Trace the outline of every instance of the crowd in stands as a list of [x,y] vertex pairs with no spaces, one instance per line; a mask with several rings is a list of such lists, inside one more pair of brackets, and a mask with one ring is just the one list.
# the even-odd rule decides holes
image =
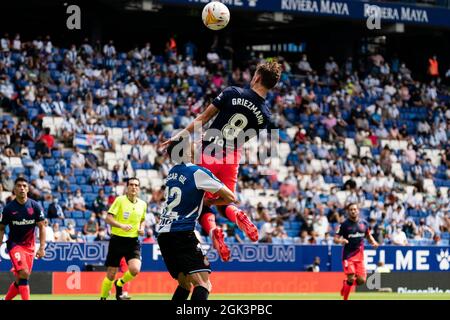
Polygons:
[[[255,66],[261,57],[255,54],[245,67],[236,67],[229,73],[230,64],[213,51],[204,58],[195,56],[191,50],[184,51],[169,41],[165,52],[155,55],[149,43],[126,52],[117,51],[113,42],[91,44],[87,39],[80,45],[61,48],[54,45],[49,36],[23,42],[19,34],[12,37],[6,34],[0,40],[0,206],[11,200],[14,179],[22,174],[30,179],[30,197],[42,202],[47,215],[49,240],[78,242],[107,240],[111,231],[105,221],[108,206],[123,192],[128,177],[137,176],[141,179],[141,198],[148,202],[147,229],[143,242],[154,242],[154,228],[164,200],[164,179],[170,167],[167,157],[157,147],[160,142],[172,136],[175,130],[185,127],[228,85],[248,86]],[[272,243],[330,244],[339,224],[345,218],[344,205],[353,202],[360,204],[362,217],[369,221],[376,239],[382,243],[398,245],[417,244],[449,245],[450,149],[450,94],[437,75],[426,82],[415,80],[414,73],[398,58],[388,60],[377,54],[362,62],[349,58],[339,63],[332,56],[321,66],[310,65],[306,54],[296,62],[279,58],[284,70],[280,84],[268,96],[274,122],[280,131],[280,151],[274,163],[243,164],[240,169],[238,188],[241,207],[250,214],[260,230],[260,241]],[[249,241],[235,226],[219,218],[230,242]]]

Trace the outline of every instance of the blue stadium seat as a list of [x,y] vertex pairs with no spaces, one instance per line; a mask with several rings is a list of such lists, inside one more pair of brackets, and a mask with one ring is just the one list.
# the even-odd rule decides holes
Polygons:
[[53,150],[52,153],[53,158],[58,159],[61,157],[61,152],[58,150]]
[[80,186],[81,188],[82,193],[84,194],[88,193],[92,193],[93,191],[93,189],[91,185],[88,185],[84,184]]
[[83,214],[83,215],[85,219],[89,219],[92,213],[92,211],[88,210],[86,210]]
[[82,228],[86,223],[87,222],[86,219],[75,219],[76,223],[76,227],[80,227]]
[[76,178],[77,184],[82,185],[83,185],[87,183],[87,181],[86,177],[82,175],[78,175]]
[[72,213],[72,217],[76,219],[79,219],[84,218],[84,215],[82,211],[73,211]]
[[112,193],[112,191],[113,191],[111,186],[105,186],[104,188],[106,196],[107,195],[108,195]]

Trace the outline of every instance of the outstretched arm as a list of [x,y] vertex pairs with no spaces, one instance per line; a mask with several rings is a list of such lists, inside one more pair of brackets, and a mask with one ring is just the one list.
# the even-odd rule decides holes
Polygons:
[[205,124],[215,116],[219,111],[219,109],[212,104],[210,104],[204,112],[203,112],[194,119],[188,126],[173,137],[170,139],[161,144],[161,149],[165,149],[170,143],[170,142],[175,140],[179,138],[180,137],[188,135],[192,133],[193,132],[196,125],[201,126]]

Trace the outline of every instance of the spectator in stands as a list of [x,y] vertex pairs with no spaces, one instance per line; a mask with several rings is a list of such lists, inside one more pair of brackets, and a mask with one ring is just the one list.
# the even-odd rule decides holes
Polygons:
[[96,167],[92,172],[90,177],[89,178],[89,183],[99,186],[108,185],[110,184],[111,180],[109,176],[109,172],[103,167]]
[[417,229],[417,238],[420,239],[433,239],[436,233],[431,227],[427,225],[425,219],[423,218],[422,217],[419,221],[419,225]]
[[276,222],[274,230],[272,234],[272,238],[284,239],[288,238],[288,235],[284,227],[284,225],[283,221],[279,216],[276,220]]
[[262,243],[272,243],[272,238],[275,231],[276,221],[275,223],[276,218],[269,219],[269,217],[266,217],[266,219],[264,223],[260,228],[259,233],[259,242]]
[[[45,232],[46,238],[46,242],[55,242],[55,236],[54,238],[53,228],[50,226],[49,225],[48,219],[45,219],[44,221],[46,233]],[[38,237],[39,236],[35,237],[38,238]]]
[[92,213],[90,217],[83,227],[83,234],[86,235],[97,236],[99,231],[99,226],[97,220],[96,222],[96,217],[95,213]]
[[39,177],[40,178],[36,179],[36,186],[40,191],[50,193],[52,189],[50,184],[48,180],[45,179],[45,171],[43,170],[39,172]]
[[313,71],[310,65],[310,64],[307,59],[307,55],[305,54],[303,54],[301,59],[299,63],[298,64],[298,68],[300,72],[300,73],[304,74],[308,74],[312,72]]
[[436,80],[439,76],[439,66],[438,62],[437,57],[438,56],[434,55],[428,59],[428,75],[430,76],[430,80]]
[[67,225],[67,226],[61,233],[61,241],[64,242],[78,242],[78,234],[75,229],[74,224],[71,222],[70,221]]
[[70,162],[71,168],[76,169],[84,169],[85,167],[85,158],[83,154],[81,153],[79,148],[75,146],[74,148],[74,152],[71,157]]
[[52,224],[52,229],[54,237],[54,241],[57,242],[61,242],[62,240],[62,232],[61,232],[59,223],[56,222]]
[[14,187],[14,181],[11,176],[11,172],[8,170],[4,170],[0,176],[1,180],[0,190],[12,192]]
[[66,177],[62,175],[61,171],[57,170],[59,171],[56,171],[53,182],[56,186],[56,191],[61,193],[65,193],[69,191],[70,191],[70,183]]
[[431,212],[426,219],[426,224],[431,227],[434,233],[435,233],[439,234],[444,226],[444,215],[442,211],[438,210],[438,209],[435,203],[434,203],[430,205],[431,209]]
[[114,140],[109,136],[109,132],[107,129],[104,133],[104,137],[101,142],[99,150],[103,152],[115,152],[116,148],[116,144]]
[[86,205],[85,200],[83,196],[80,188],[78,188],[74,197],[73,198],[73,202],[74,208],[75,210],[86,211]]
[[325,215],[323,206],[320,206],[317,211],[319,213],[315,215],[313,225],[313,229],[315,233],[316,233],[318,237],[323,238],[325,235],[329,230],[329,223],[327,218]]
[[321,262],[320,257],[316,256],[314,259],[313,263],[306,268],[306,271],[313,272],[320,272],[320,264]]
[[405,234],[408,239],[416,239],[418,235],[417,227],[412,219],[408,218],[403,226],[402,230]]
[[66,111],[65,103],[62,99],[61,94],[58,92],[56,95],[55,101],[52,102],[52,105],[53,113],[58,116],[62,117],[67,114],[67,109]]
[[94,241],[107,241],[111,238],[107,235],[105,227],[99,227],[98,229],[98,233]]
[[99,162],[97,157],[94,153],[91,146],[88,146],[88,148],[84,156],[85,160],[85,167],[87,168],[96,169],[98,166]]
[[53,200],[52,204],[51,202],[50,204],[47,211],[47,217],[50,219],[63,219],[65,218],[64,213],[64,211],[62,207],[59,203],[59,199],[55,197]]
[[93,210],[96,214],[100,214],[101,212],[109,210],[108,209],[108,198],[105,194],[105,192],[103,188],[101,188],[100,190],[99,188],[98,194],[93,204]]
[[391,236],[391,240],[393,245],[406,246],[408,245],[408,240],[406,235],[404,231],[403,233],[401,226],[399,225],[397,226],[396,226],[392,235]]
[[325,236],[321,239],[320,240],[319,244],[324,245],[333,245],[334,241],[333,243],[333,239],[334,238],[330,237],[330,233],[328,232],[327,232],[323,235]]

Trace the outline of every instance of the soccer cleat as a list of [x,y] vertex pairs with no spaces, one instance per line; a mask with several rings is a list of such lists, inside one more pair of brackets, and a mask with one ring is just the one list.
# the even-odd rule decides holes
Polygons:
[[211,231],[211,236],[214,248],[217,250],[221,258],[224,262],[227,262],[230,258],[230,254],[231,254],[230,250],[224,241],[224,237],[223,230],[219,227],[217,227]]
[[258,235],[258,230],[255,225],[251,222],[246,214],[241,210],[239,210],[236,214],[236,223],[240,230],[242,230],[247,236],[250,240],[254,242],[258,241],[259,236]]
[[100,300],[108,300],[106,298],[102,297],[101,296]]
[[119,280],[115,280],[114,283],[114,284],[116,291],[116,300],[125,300],[123,299],[122,298],[123,292],[123,288],[117,285],[117,281]]
[[124,293],[120,296],[121,300],[130,300],[131,298],[132,297],[128,295],[128,292],[122,292]]

